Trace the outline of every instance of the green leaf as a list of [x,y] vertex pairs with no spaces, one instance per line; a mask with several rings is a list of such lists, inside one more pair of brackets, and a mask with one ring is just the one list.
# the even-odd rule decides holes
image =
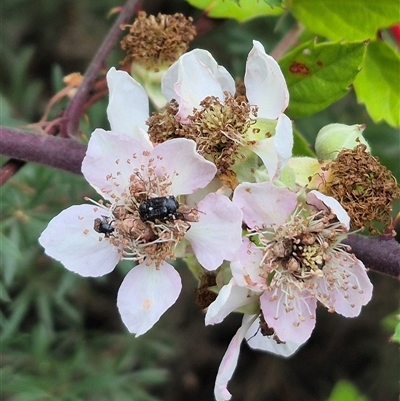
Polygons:
[[362,68],[354,83],[355,91],[359,102],[364,103],[370,116],[376,122],[384,119],[388,124],[397,127],[400,125],[400,57],[391,46],[384,42],[374,42],[369,44]]
[[279,6],[273,6],[280,1],[274,0],[262,1],[258,0],[186,0],[193,6],[205,10],[209,17],[216,18],[230,18],[235,19],[240,22],[243,22],[250,19],[261,16],[279,15],[283,13],[283,9]]
[[367,401],[368,399],[359,393],[357,389],[352,383],[345,381],[339,381],[333,389],[328,401]]
[[358,73],[366,50],[366,43],[362,42],[342,43],[327,43],[317,44],[312,40],[298,47],[281,59],[279,63],[286,79],[290,94],[290,101],[287,113],[290,117],[301,117],[310,115],[322,110],[345,95],[349,86],[354,80]]
[[298,130],[293,130],[294,137],[293,156],[306,156],[315,157],[315,153],[312,150],[311,146],[306,139]]
[[365,40],[371,38],[375,38],[379,29],[386,28],[398,22],[399,18],[399,5],[398,1],[390,0],[348,0],[344,1],[330,0],[288,0],[288,7],[296,18],[306,26],[311,31],[334,40]]

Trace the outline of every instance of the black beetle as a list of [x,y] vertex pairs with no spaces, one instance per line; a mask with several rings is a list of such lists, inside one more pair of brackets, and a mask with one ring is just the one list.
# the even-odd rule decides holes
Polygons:
[[154,222],[158,219],[161,223],[167,221],[170,219],[176,219],[180,215],[178,212],[179,206],[178,202],[174,196],[170,195],[171,196],[150,198],[141,202],[138,209],[140,217],[143,222],[149,221]]
[[114,228],[112,225],[112,221],[111,219],[106,217],[107,216],[102,216],[102,218],[96,218],[94,221],[94,230],[99,233],[103,233],[107,237],[114,232]]

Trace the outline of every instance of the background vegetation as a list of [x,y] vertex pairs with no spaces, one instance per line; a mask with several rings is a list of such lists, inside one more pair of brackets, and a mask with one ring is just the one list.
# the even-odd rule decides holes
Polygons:
[[[195,304],[194,291],[196,284],[184,267],[178,267],[183,277],[184,290],[178,301],[152,330],[142,337],[134,338],[122,324],[115,304],[117,290],[130,264],[123,263],[112,273],[101,279],[87,279],[70,272],[44,255],[36,239],[52,217],[69,205],[83,203],[83,196],[97,197],[82,177],[27,163],[0,191],[1,243],[1,375],[0,388],[3,399],[13,401],[71,400],[122,401],[162,400],[169,401],[191,400],[206,401],[213,399],[212,391],[219,362],[239,324],[240,316],[231,316],[222,326],[205,328],[201,312]],[[371,272],[370,276],[375,287],[372,301],[357,319],[346,319],[319,309],[316,329],[308,343],[293,357],[286,360],[271,355],[253,352],[245,345],[231,386],[234,401],[347,400],[397,400],[399,363],[398,346],[389,341],[394,325],[393,315],[398,307],[399,285],[394,279]],[[1,124],[14,127],[23,126],[39,120],[50,97],[62,87],[62,77],[76,70],[83,73],[115,18],[107,16],[109,9],[121,5],[114,0],[3,0],[1,6],[0,40]],[[231,20],[220,20],[214,29],[194,41],[192,46],[208,49],[234,76],[243,77],[245,61],[254,39],[261,40],[269,53],[293,22],[292,16],[262,17],[241,23]],[[399,132],[385,123],[374,124],[364,107],[356,104],[354,93],[350,91],[344,98],[311,117],[296,119],[296,126],[312,144],[321,126],[334,122],[349,124],[367,123],[366,138],[370,140],[372,150],[400,181]],[[182,12],[195,18],[202,13],[182,0],[156,1],[146,2],[144,9],[152,14]],[[95,127],[109,128],[105,113],[106,98],[91,108],[80,128],[87,138]],[[108,61],[108,66],[117,65],[124,57],[121,50],[115,49]]]

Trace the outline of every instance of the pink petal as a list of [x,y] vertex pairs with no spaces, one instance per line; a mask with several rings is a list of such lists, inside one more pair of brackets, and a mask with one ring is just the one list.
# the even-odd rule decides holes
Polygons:
[[[363,263],[357,259],[354,255],[341,253],[333,253],[331,262],[324,267],[324,277],[318,280],[318,288],[320,291],[317,296],[320,301],[329,308],[333,308],[338,313],[347,317],[355,317],[359,315],[362,306],[367,304],[371,300],[373,287],[370,281]],[[334,284],[329,286],[329,281]]]
[[[204,50],[196,49],[181,56],[178,61],[171,66],[162,79],[162,90],[167,100],[176,99],[179,104],[179,116],[182,122],[186,122],[187,116],[193,114],[193,108],[198,108],[202,100],[209,96],[214,96],[224,101],[224,90],[227,90],[226,85],[234,94],[235,90],[234,80],[224,68],[219,66],[213,58],[210,53]],[[220,85],[222,80],[223,86]]]
[[276,334],[281,341],[290,341],[299,344],[304,343],[310,336],[315,324],[315,320],[316,298],[308,298],[298,290],[291,288],[291,292],[290,296],[285,293],[290,291],[288,289],[284,292],[278,288],[273,291],[275,292],[265,291],[260,298],[261,308],[266,322],[268,326],[274,329]]
[[232,274],[239,286],[247,288],[253,291],[260,292],[267,288],[267,284],[265,278],[260,274],[263,272],[260,266],[263,256],[263,251],[248,239],[245,236],[242,240],[242,245],[235,259],[231,263],[231,268]]
[[151,145],[141,142],[126,135],[110,131],[105,131],[101,129],[96,129],[93,133],[89,141],[87,152],[82,164],[82,172],[88,182],[106,199],[111,201],[115,201],[115,197],[122,197],[129,184],[129,179],[135,168],[139,168],[143,165],[148,166],[148,156],[144,156],[142,152],[151,152],[153,149]]
[[123,321],[130,332],[134,333],[138,336],[143,334],[153,327],[167,309],[174,304],[180,293],[182,285],[180,277],[173,266],[165,262],[157,268],[154,263],[148,265],[144,262],[136,266],[127,274],[122,283],[118,292],[117,305]]
[[253,41],[253,47],[248,56],[244,81],[246,89],[246,95],[250,104],[257,105],[259,108],[258,114],[259,118],[276,119],[287,108],[289,101],[289,94],[285,80],[281,70],[278,64],[271,56],[267,55],[261,43],[257,41]]
[[199,221],[191,223],[191,227],[186,234],[185,238],[189,241],[199,263],[208,270],[214,270],[220,266],[224,260],[232,260],[241,245],[242,231],[242,213],[226,196],[210,193],[198,204],[197,208],[199,211]]
[[295,193],[285,188],[279,188],[270,182],[263,182],[261,183],[243,183],[238,185],[234,192],[233,201],[243,212],[243,219],[250,228],[256,227],[273,226],[278,226],[284,224],[287,220],[288,216],[295,210],[297,203],[297,198]]
[[214,394],[217,401],[226,401],[231,399],[231,395],[227,389],[227,385],[232,376],[237,364],[238,359],[240,350],[240,347],[246,333],[253,322],[254,321],[250,320],[246,322],[242,322],[242,326],[238,330],[234,337],[233,337],[223,358],[219,367],[216,379],[214,390]]
[[311,190],[307,195],[307,203],[308,203],[314,206],[319,210],[331,210],[337,217],[340,222],[348,229],[350,228],[350,218],[347,213],[340,204],[337,200],[329,196],[323,194],[316,190]]
[[107,110],[108,119],[112,130],[132,136],[136,125],[147,131],[146,121],[149,116],[149,104],[147,94],[140,84],[133,79],[126,71],[119,71],[112,67],[107,74],[107,82],[109,90],[109,102]]
[[216,299],[208,307],[205,319],[205,325],[213,325],[222,322],[227,315],[240,307],[257,301],[258,297],[250,294],[250,292],[247,288],[239,287],[233,278],[232,278],[228,284],[222,287]]
[[273,336],[266,336],[262,335],[260,328],[260,324],[259,319],[253,320],[259,316],[256,315],[244,315],[242,322],[253,321],[252,325],[247,332],[245,337],[248,345],[252,348],[261,350],[285,357],[292,356],[302,344],[297,344],[290,341],[287,341],[283,343],[277,343],[273,338]]
[[108,214],[107,210],[91,205],[75,205],[63,211],[52,219],[47,227],[40,236],[39,242],[45,249],[46,254],[59,261],[69,270],[77,273],[83,276],[89,276],[96,277],[104,275],[112,271],[121,258],[122,249],[118,248],[111,244],[104,234],[100,234],[94,230],[94,220]]
[[198,154],[196,151],[196,145],[194,141],[182,138],[177,138],[166,141],[156,146],[151,154],[151,158],[154,159],[154,164],[156,167],[156,173],[161,176],[168,175],[172,184],[169,188],[169,195],[183,195],[190,194],[198,189],[203,188],[212,180],[215,175],[217,170],[214,164]]

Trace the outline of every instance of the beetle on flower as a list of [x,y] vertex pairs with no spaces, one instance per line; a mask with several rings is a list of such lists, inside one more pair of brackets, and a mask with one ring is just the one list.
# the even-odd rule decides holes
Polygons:
[[[216,174],[216,167],[197,153],[195,142],[184,138],[170,140],[154,147],[143,129],[146,112],[143,108],[143,103],[137,105],[133,103],[143,101],[142,88],[126,73],[111,69],[107,76],[110,92],[109,117],[112,131],[96,129],[91,136],[82,166],[82,172],[86,179],[106,201],[71,207],[63,211],[51,221],[39,240],[48,255],[62,262],[66,268],[83,276],[101,276],[112,271],[118,262],[123,259],[132,260],[138,263],[127,275],[120,286],[117,303],[123,321],[130,331],[139,335],[145,333],[176,300],[181,290],[180,276],[167,260],[174,259],[177,245],[187,240],[199,263],[207,270],[216,270],[224,260],[232,260],[241,243],[241,231],[242,213],[227,197],[213,193],[209,194],[197,204],[195,209],[185,205],[185,197],[206,186]],[[168,202],[167,211],[153,210],[156,200],[175,200],[173,209]],[[121,113],[128,118],[126,104],[137,107],[139,114],[121,121]]]

